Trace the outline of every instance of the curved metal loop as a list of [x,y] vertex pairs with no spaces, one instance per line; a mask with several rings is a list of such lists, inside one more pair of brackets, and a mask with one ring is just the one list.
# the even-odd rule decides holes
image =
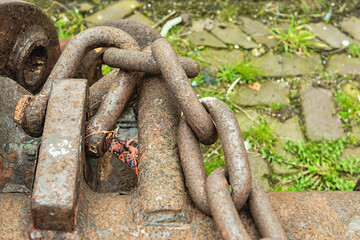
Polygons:
[[[20,126],[24,129],[31,129],[27,133],[32,136],[39,136],[39,131],[41,134],[46,111],[45,111],[47,104],[47,99],[51,91],[52,83],[55,79],[59,79],[72,78],[81,63],[81,61],[88,52],[92,49],[100,47],[116,47],[131,50],[139,50],[140,48],[135,39],[125,32],[119,29],[111,27],[94,27],[84,31],[75,36],[67,45],[65,49],[62,53],[40,93],[32,97],[26,108],[22,107],[20,102],[16,107],[16,109],[23,109],[23,111],[31,111],[36,115],[36,119],[33,119],[31,126]],[[26,123],[27,121],[17,119],[17,122],[21,122]],[[22,114],[22,116],[26,116],[26,114]]]
[[213,119],[217,127],[223,148],[226,163],[229,169],[229,179],[233,189],[232,196],[236,209],[240,209],[245,203],[250,193],[251,185],[251,172],[246,150],[240,128],[238,122],[234,113],[227,104],[220,100],[212,97],[208,97],[200,100]]
[[[240,210],[247,200],[250,193],[251,185],[251,173],[246,151],[240,129],[235,115],[227,104],[215,98],[204,98],[200,100],[216,124],[222,144],[226,162],[229,167],[230,182],[233,188],[233,200],[237,209]],[[199,144],[193,132],[186,125],[185,121],[181,120],[179,130],[179,140],[180,154],[186,180],[190,192],[195,202],[204,213],[209,214],[209,208],[206,203],[204,189],[206,178],[205,170],[203,166],[203,162]],[[195,168],[193,164],[197,166]]]
[[[105,51],[103,58],[104,63],[110,67],[119,68],[126,71],[137,71],[144,72],[148,74],[157,75],[161,74],[159,67],[151,53],[151,51],[149,52],[132,51],[115,48],[110,48]],[[181,65],[189,78],[194,78],[199,74],[200,70],[200,64],[194,60],[189,58],[183,57],[178,57]]]
[[[220,232],[222,239],[227,240],[243,239],[247,240],[251,239],[246,230],[237,212],[234,204],[232,201],[229,190],[229,184],[227,179],[229,176],[228,167],[220,167],[212,172],[207,179],[206,184],[206,189],[207,197],[215,223]],[[286,240],[287,238],[286,234],[278,218],[273,210],[270,202],[265,193],[256,181],[257,180],[252,180],[251,185],[251,193],[248,202],[252,216],[263,240],[267,239]]]
[[193,89],[184,70],[181,65],[178,57],[175,51],[169,42],[165,39],[161,38],[153,42],[152,47],[152,52],[155,59],[160,68],[161,72],[165,79],[168,85],[170,90],[177,100],[180,107],[186,117],[187,121],[202,143],[208,145],[214,143],[217,139],[217,131],[210,117],[204,108],[200,103],[195,91]]

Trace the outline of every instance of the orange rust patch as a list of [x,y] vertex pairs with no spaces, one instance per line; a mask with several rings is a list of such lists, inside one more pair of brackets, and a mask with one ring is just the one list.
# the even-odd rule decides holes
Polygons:
[[29,103],[32,98],[32,96],[28,95],[23,95],[19,100],[15,108],[14,115],[14,122],[18,124],[18,125],[22,125],[26,107]]
[[5,168],[0,170],[0,186],[5,186],[5,185],[10,179],[12,175],[12,169],[10,168]]

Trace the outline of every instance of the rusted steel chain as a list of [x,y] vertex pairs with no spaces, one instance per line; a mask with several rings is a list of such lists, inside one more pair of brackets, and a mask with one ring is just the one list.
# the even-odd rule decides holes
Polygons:
[[181,109],[186,117],[186,120],[202,143],[208,145],[214,143],[217,139],[217,134],[216,129],[209,115],[199,101],[197,96],[192,87],[175,51],[169,42],[165,39],[160,38],[153,42],[152,47],[152,52],[155,59],[161,70],[161,72],[167,82],[169,89],[176,98]]
[[[160,69],[151,53],[142,52],[136,51],[132,51],[115,48],[110,48],[105,51],[103,58],[105,64],[111,67],[119,68],[126,71],[137,71],[144,72],[150,74],[157,75],[161,74]],[[194,60],[184,57],[179,57],[179,60],[186,74],[189,78],[193,78],[197,76],[200,71],[200,64]]]
[[252,217],[254,218],[257,228],[261,236],[268,239],[285,240],[287,239],[286,233],[272,207],[269,199],[265,192],[257,182],[257,181],[253,179],[251,185],[251,191],[249,196],[248,203]]
[[250,237],[246,231],[244,226],[240,219],[235,206],[232,201],[232,199],[229,190],[229,184],[227,180],[228,176],[228,172],[226,167],[220,167],[211,172],[206,182],[206,189],[207,197],[213,218],[223,240],[234,240],[239,239],[250,240]]
[[186,182],[191,198],[195,204],[200,210],[208,215],[211,215],[210,207],[207,201],[205,187],[206,180],[207,176],[203,162],[199,141],[195,134],[192,130],[187,124],[184,116],[182,116],[179,123],[178,132],[178,140],[180,156],[182,166]]
[[[19,103],[16,108],[32,112],[37,116],[36,120],[32,121],[32,125],[28,126],[21,125],[28,134],[32,136],[39,136],[39,131],[41,134],[43,128],[44,116],[47,98],[43,96],[49,96],[51,90],[53,79],[59,79],[72,78],[81,63],[81,61],[88,52],[92,49],[100,47],[116,47],[131,50],[139,50],[140,48],[135,39],[122,30],[110,27],[94,27],[81,32],[70,41],[63,52],[42,89],[39,95],[32,96],[32,98],[25,109]],[[22,119],[14,118],[15,122],[25,124],[27,123]],[[34,98],[40,98],[39,101],[34,101]],[[17,115],[21,117],[21,114]],[[26,114],[22,115],[26,117]]]
[[[199,142],[195,134],[185,120],[184,116],[181,118],[178,131],[180,155],[186,182],[188,188],[192,199],[198,208],[203,212],[209,215],[212,215],[222,235],[223,239],[250,239],[244,228],[236,210],[240,210],[247,201],[260,233],[262,237],[273,239],[286,239],[285,233],[280,223],[272,209],[270,203],[261,187],[253,180],[251,180],[251,174],[246,152],[241,133],[236,117],[227,104],[215,98],[204,98],[200,100],[213,119],[218,130],[223,147],[227,168],[220,168],[212,172],[207,179],[201,152]],[[228,183],[227,177],[232,187],[232,194],[230,194],[228,187]]]
[[250,193],[251,187],[251,176],[250,167],[240,128],[234,113],[227,104],[215,98],[209,97],[200,100],[215,122],[219,133],[229,173],[229,177],[230,183],[233,189],[232,196],[236,209],[240,209],[246,201]]
[[[238,210],[244,205],[250,193],[251,185],[251,173],[247,155],[238,123],[234,114],[227,104],[215,98],[204,98],[200,100],[214,120],[217,127],[224,150],[225,160],[229,168],[230,182],[233,188],[233,198],[235,205]],[[205,202],[204,195],[202,190],[205,183],[206,174],[204,175],[205,170],[203,166],[200,167],[203,163],[199,144],[190,128],[185,126],[184,120],[181,120],[179,130],[179,143],[181,159],[183,163],[184,172],[189,189],[194,199],[199,199],[198,205],[202,206]],[[208,206],[200,208],[208,209]],[[208,210],[203,211],[208,214]],[[197,195],[201,192],[200,196]],[[193,166],[194,163],[196,167]]]
[[116,81],[112,84],[107,93],[98,110],[96,114],[91,118],[86,127],[86,152],[89,156],[94,157],[98,157],[102,156],[104,152],[110,145],[104,142],[109,130],[111,130],[120,116],[124,109],[130,96],[132,93],[136,84],[140,78],[143,74],[136,72],[129,72],[119,71]]
[[[229,176],[228,171],[228,167],[220,167],[212,172],[207,179],[206,186],[207,197],[210,205],[212,215],[223,239],[228,240],[242,239],[246,240],[250,238],[243,225],[230,196],[228,178]],[[265,193],[256,181],[254,179],[251,184],[251,193],[248,202],[250,208],[251,214],[255,221],[258,230],[263,240],[267,239],[280,240],[286,240],[287,238],[286,234],[278,218],[275,214],[268,198]]]

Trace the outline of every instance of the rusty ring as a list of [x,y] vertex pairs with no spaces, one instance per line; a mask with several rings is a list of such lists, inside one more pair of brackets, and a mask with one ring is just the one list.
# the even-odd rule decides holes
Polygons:
[[217,139],[217,134],[216,129],[210,117],[200,102],[190,83],[175,51],[167,39],[160,38],[153,42],[152,47],[152,53],[169,87],[169,89],[175,97],[182,111],[183,111],[187,121],[202,143],[208,145],[213,144]]

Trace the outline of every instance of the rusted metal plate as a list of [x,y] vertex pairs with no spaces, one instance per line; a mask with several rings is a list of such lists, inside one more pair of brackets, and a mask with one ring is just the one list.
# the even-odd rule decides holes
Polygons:
[[0,77],[0,104],[0,184],[0,192],[25,192],[29,193],[32,185],[36,158],[40,141],[35,141],[36,139],[25,134],[21,128],[15,124],[13,120],[14,110],[18,100],[25,94],[29,94],[30,93],[13,80],[6,77]]
[[134,213],[135,220],[140,222],[145,221],[154,224],[161,222],[174,223],[190,221],[185,212],[186,197],[185,188],[180,162],[176,138],[179,115],[179,109],[170,92],[167,90],[165,81],[161,78],[152,76],[146,76],[140,82],[138,123],[139,135],[139,185],[138,189],[139,195],[139,199],[134,199],[134,204],[138,206]]
[[136,173],[127,165],[110,152],[106,152],[101,158],[97,159],[89,159],[92,163],[94,167],[93,175],[92,177],[91,188],[95,191],[100,193],[113,192],[119,192],[124,193],[129,192],[137,185],[138,179]]
[[0,75],[6,75],[20,84],[25,88],[33,93],[37,93],[41,88],[45,82],[60,55],[59,41],[55,27],[49,17],[38,7],[32,4],[21,1],[7,1],[1,0],[0,5]]
[[38,160],[32,197],[32,213],[35,227],[41,229],[47,229],[65,231],[71,231],[74,229],[80,180],[82,177],[82,166],[85,157],[84,146],[85,119],[87,108],[87,93],[88,91],[87,80],[75,79],[55,80],[49,100],[41,146]]
[[[360,219],[360,192],[275,192],[267,194],[274,209],[284,227],[289,240],[306,239],[360,239],[359,223]],[[88,204],[88,214],[84,221],[84,239],[221,239],[212,219],[189,205],[185,206],[190,210],[191,222],[174,225],[164,222],[157,225],[147,225],[134,222],[131,210],[132,204],[129,204],[129,197],[112,193],[95,193],[89,190],[84,185],[85,200]],[[27,220],[30,216],[30,199],[24,194],[0,194],[0,228],[2,232],[0,239],[27,239]],[[252,240],[259,239],[259,235],[250,214],[248,208],[240,210],[240,218]],[[137,193],[133,192],[130,198],[137,198]],[[58,237],[43,239],[65,239]]]

